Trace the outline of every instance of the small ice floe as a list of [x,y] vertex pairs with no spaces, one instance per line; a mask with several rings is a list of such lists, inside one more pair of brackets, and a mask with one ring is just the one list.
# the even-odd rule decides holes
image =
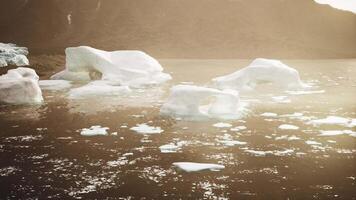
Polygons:
[[316,146],[322,145],[322,143],[315,141],[311,140],[308,140],[304,142],[309,145]]
[[189,172],[195,172],[205,170],[215,171],[219,171],[225,168],[225,166],[223,165],[207,163],[203,163],[187,162],[176,162],[172,165],[184,171]]
[[39,78],[34,69],[27,68],[23,67],[19,67],[19,68],[8,70],[6,74],[0,76],[0,102],[8,103],[13,104],[27,104],[40,103],[43,101],[42,92],[39,86],[38,82]]
[[218,142],[219,142],[226,146],[233,146],[242,145],[246,145],[247,143],[248,142],[244,142],[235,140],[218,140]]
[[240,91],[243,90],[250,90],[255,88],[255,86],[261,83],[270,82],[274,83],[275,86],[288,89],[301,89],[307,87],[300,79],[298,71],[284,64],[278,60],[267,59],[261,58],[257,58],[248,66],[231,74],[215,78],[212,81],[215,86],[220,89],[232,89]]
[[168,143],[170,144],[166,144],[159,147],[159,148],[162,154],[163,153],[174,153],[181,149],[181,148],[183,145],[183,143],[178,143],[176,144],[172,143]]
[[300,128],[298,126],[287,124],[283,124],[281,125],[277,128],[284,130],[297,130]]
[[142,124],[138,124],[134,127],[130,128],[130,130],[132,130],[140,134],[158,134],[164,132],[164,130],[163,130],[159,127],[150,126],[144,123]]
[[294,153],[294,150],[292,149],[280,150],[270,151],[266,151],[256,150],[246,149],[245,152],[252,154],[255,156],[262,157],[269,155],[281,156],[285,156],[290,155]]
[[277,117],[278,115],[278,114],[270,112],[267,112],[263,113],[259,116],[266,117]]
[[320,134],[317,136],[332,136],[345,135],[349,135],[355,137],[356,137],[356,132],[349,130],[319,130]]
[[21,66],[25,66],[29,65],[29,61],[26,56],[29,54],[28,49],[25,47],[19,47],[14,44],[8,43],[10,44],[0,43],[0,67],[5,67],[9,65]]
[[315,94],[320,94],[325,93],[325,90],[315,90],[313,91],[307,90],[303,91],[285,91],[289,94],[294,95],[300,95]]
[[247,127],[245,126],[236,126],[238,127],[234,127],[229,130],[233,131],[239,131],[247,129]]
[[86,85],[76,88],[74,88],[69,91],[69,98],[75,99],[95,97],[114,96],[116,96],[130,93],[131,89],[127,86],[122,86],[114,82],[108,81],[94,81],[92,82],[91,82]]
[[220,122],[218,123],[213,124],[214,127],[221,128],[228,128],[232,126],[231,124],[227,123]]
[[229,90],[225,90],[223,91],[211,88],[197,86],[187,85],[176,85],[170,89],[170,95],[168,99],[160,109],[161,114],[176,117],[192,119],[211,118],[234,119],[241,117],[243,113],[244,106],[239,101],[239,97],[238,92]]
[[60,79],[78,81],[89,81],[93,79],[99,79],[109,81],[115,81],[115,82],[125,86],[136,86],[158,84],[162,83],[171,79],[171,76],[162,72],[163,68],[156,59],[141,51],[131,50],[109,52],[86,46],[80,46],[78,47],[74,47],[66,48],[65,52],[66,56],[66,69],[52,76],[51,79]]
[[289,103],[292,101],[287,97],[289,96],[276,96],[272,97],[273,100],[278,103]]
[[290,136],[286,135],[281,135],[283,136],[276,137],[275,140],[283,140],[292,141],[299,140],[302,139],[294,135]]
[[72,86],[70,81],[64,80],[40,80],[39,83],[40,88],[43,90],[56,90],[54,91],[60,90],[64,90],[70,88]]
[[80,134],[83,136],[104,136],[108,135],[108,134],[107,130],[110,128],[106,127],[96,126],[92,126],[89,128],[84,128],[82,129]]
[[328,116],[327,118],[321,119],[312,120],[307,124],[312,124],[316,126],[325,125],[336,125],[348,127],[353,127],[355,124],[355,119],[350,119],[342,117],[334,116]]

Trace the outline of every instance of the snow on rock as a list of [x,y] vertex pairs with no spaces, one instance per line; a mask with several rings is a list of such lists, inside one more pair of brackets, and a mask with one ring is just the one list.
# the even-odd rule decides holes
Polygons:
[[150,126],[146,124],[137,124],[137,126],[135,127],[130,128],[130,130],[132,130],[140,134],[158,134],[163,132],[164,130],[163,131],[160,127],[156,127]]
[[282,63],[281,61],[261,58],[256,58],[251,64],[246,67],[231,74],[224,76],[218,77],[213,79],[213,83],[217,88],[222,89],[232,89],[241,91],[242,90],[249,90],[254,89],[256,85],[260,83],[267,82],[271,82],[275,85],[287,89],[301,89],[307,87],[300,79],[298,71]]
[[109,81],[93,81],[83,86],[76,88],[71,89],[69,92],[69,98],[75,99],[84,98],[96,97],[111,96],[121,95],[129,93],[132,90],[127,86],[125,86],[117,85]]
[[189,172],[195,172],[205,170],[215,171],[219,171],[225,168],[225,166],[217,164],[205,163],[186,162],[185,162],[176,162],[172,165],[184,171]]
[[26,56],[29,54],[28,49],[25,47],[19,47],[14,44],[8,43],[10,44],[0,43],[0,67],[4,67],[10,65],[21,66],[25,66],[29,65],[29,62]]
[[108,134],[107,130],[110,129],[108,127],[94,126],[89,127],[91,128],[86,128],[82,129],[80,134],[83,136],[100,136],[104,135],[104,136],[108,135]]
[[19,67],[19,68],[8,70],[7,74],[0,76],[0,102],[15,104],[38,103],[40,103],[43,101],[42,92],[39,86],[38,82],[39,78],[35,71],[35,70],[29,68]]
[[204,87],[188,85],[177,85],[172,87],[170,91],[170,95],[168,99],[160,109],[161,114],[175,117],[192,118],[217,118],[232,119],[237,118],[241,116],[241,110],[242,106],[240,106],[238,93],[230,90],[222,91],[215,89]]
[[81,46],[79,47],[70,47],[65,50],[66,56],[66,69],[52,76],[51,79],[61,79],[77,81],[89,81],[93,79],[98,79],[110,81],[113,81],[117,84],[129,86],[138,86],[152,84],[158,84],[171,79],[170,75],[163,73],[163,68],[156,59],[141,51],[116,51],[110,52],[96,49],[86,46]]
[[70,81],[64,80],[40,80],[39,83],[40,88],[43,90],[64,90],[70,88],[72,86]]
[[281,125],[277,128],[284,130],[297,130],[300,128],[298,126],[287,124],[283,124]]

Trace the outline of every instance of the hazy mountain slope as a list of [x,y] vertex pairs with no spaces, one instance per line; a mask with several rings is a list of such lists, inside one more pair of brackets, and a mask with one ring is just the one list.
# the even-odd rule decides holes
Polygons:
[[288,58],[345,58],[356,57],[356,15],[314,3],[312,0],[71,0],[6,0],[0,2],[0,41],[9,42],[15,42],[28,47],[34,52],[62,51],[66,46],[83,45],[91,45],[99,48],[110,49],[142,49],[157,57],[204,58],[244,58],[261,56],[265,57]]

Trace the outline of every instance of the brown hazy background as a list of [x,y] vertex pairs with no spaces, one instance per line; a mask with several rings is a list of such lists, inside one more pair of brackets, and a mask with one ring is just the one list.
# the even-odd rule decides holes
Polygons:
[[0,0],[0,42],[10,42],[29,47],[32,54],[41,53],[62,53],[64,48],[69,46],[86,45],[108,50],[129,49],[140,49],[160,58],[245,58],[262,57],[285,58],[356,58],[356,15],[350,12],[341,11],[325,5],[316,4],[313,0]]

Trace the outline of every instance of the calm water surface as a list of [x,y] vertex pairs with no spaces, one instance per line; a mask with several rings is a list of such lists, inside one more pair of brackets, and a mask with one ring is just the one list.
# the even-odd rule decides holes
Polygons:
[[[169,83],[160,87],[139,89],[126,96],[80,100],[70,100],[66,98],[66,91],[44,91],[45,104],[36,106],[18,106],[0,105],[0,199],[70,199],[74,198],[91,199],[356,199],[356,135],[351,133],[356,129],[350,125],[313,125],[310,121],[331,116],[340,116],[351,120],[356,118],[356,60],[286,60],[285,63],[299,70],[303,80],[313,86],[314,94],[296,94],[275,91],[272,85],[259,86],[256,92],[241,94],[241,100],[248,104],[246,113],[241,119],[224,121],[216,119],[200,121],[188,121],[161,116],[158,111],[168,94],[169,87],[177,83],[204,85],[208,83],[211,78],[232,72],[248,64],[250,60],[160,60],[161,63],[174,79]],[[220,171],[183,172],[173,167],[171,163],[181,161],[216,163],[225,165],[225,169]],[[133,132],[130,128],[143,123],[161,128],[165,131],[159,134],[144,135]],[[108,127],[109,135],[88,137],[80,135],[81,129],[88,128],[94,125]],[[177,152],[161,153],[159,146],[171,143],[183,144]],[[343,135],[320,136],[321,131],[336,130],[344,131]],[[296,130],[288,130],[277,128],[284,123],[300,127]],[[231,124],[231,127],[216,127],[212,125],[221,122]],[[246,142],[246,144],[230,145],[232,141]]]

